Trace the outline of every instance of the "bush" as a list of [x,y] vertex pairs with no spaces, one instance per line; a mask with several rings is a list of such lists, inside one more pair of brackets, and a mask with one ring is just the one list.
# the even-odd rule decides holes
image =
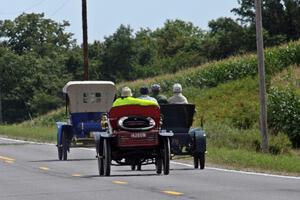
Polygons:
[[287,135],[281,132],[276,135],[272,135],[269,140],[269,151],[270,153],[275,155],[282,154],[289,154],[291,152],[291,148],[292,144]]
[[298,96],[295,90],[291,88],[280,89],[276,87],[270,89],[268,97],[268,121],[269,127],[275,134],[279,132],[283,132],[287,134],[291,141],[294,147],[300,147],[300,96]]
[[205,131],[207,132],[207,136],[209,145],[220,148],[224,147],[232,149],[241,149],[252,150],[256,151],[256,150],[260,149],[260,135],[258,130],[256,129],[241,130],[239,129],[233,128],[225,124],[217,123],[210,123],[205,126]]
[[257,121],[258,117],[257,113],[253,111],[252,105],[245,104],[242,102],[240,102],[240,103],[236,105],[237,106],[232,108],[233,114],[233,116],[231,116],[231,123],[235,128],[242,129],[248,129],[252,127]]
[[31,102],[31,109],[34,116],[36,116],[47,113],[50,110],[58,109],[57,108],[62,106],[63,105],[63,101],[59,98],[55,96],[53,96],[43,93],[37,93],[33,98]]
[[[217,123],[213,123],[208,125],[205,129],[207,133],[208,144],[218,148],[241,149],[260,152],[261,150],[261,138],[259,130],[255,128],[250,129],[246,130],[242,130],[233,128],[224,124]],[[269,141],[269,149],[270,153],[275,155],[282,154],[290,154],[291,150],[291,142],[286,134],[282,133],[278,133],[278,134],[270,136]]]

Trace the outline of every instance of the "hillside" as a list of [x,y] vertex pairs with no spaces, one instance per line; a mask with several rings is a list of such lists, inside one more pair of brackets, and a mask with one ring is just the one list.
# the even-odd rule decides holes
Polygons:
[[[163,91],[167,96],[171,96],[171,91],[172,85],[176,82],[182,83],[184,89],[184,93],[191,103],[196,103],[198,111],[195,118],[194,126],[198,126],[201,117],[204,117],[206,123],[217,122],[224,123],[237,128],[249,128],[256,124],[257,126],[258,112],[258,90],[257,71],[257,66],[255,54],[245,54],[245,55],[233,57],[223,60],[208,63],[195,68],[190,68],[186,70],[182,70],[174,74],[168,74],[146,79],[142,79],[131,82],[124,82],[116,86],[120,88],[125,85],[132,88],[134,95],[138,95],[138,90],[140,86],[145,85],[149,86],[154,83],[160,83]],[[294,66],[293,70],[295,71],[300,63],[300,41],[296,41],[288,44],[266,50],[266,61],[267,81],[268,86],[273,85],[286,85],[285,81],[276,81],[282,77],[287,77],[281,71],[285,69],[291,71],[289,66]],[[64,119],[65,113],[63,108],[58,110],[36,118],[35,120],[22,123],[24,125],[53,126],[56,121]],[[288,74],[295,74],[290,72]]]

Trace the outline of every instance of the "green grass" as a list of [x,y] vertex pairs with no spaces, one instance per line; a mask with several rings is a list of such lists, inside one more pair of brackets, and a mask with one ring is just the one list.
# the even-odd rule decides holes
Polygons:
[[54,126],[46,127],[34,126],[14,125],[0,125],[0,135],[2,135],[15,139],[20,139],[33,141],[46,142],[56,142],[56,127]]
[[276,155],[276,156],[268,154],[264,154],[246,150],[242,149],[238,149],[218,148],[211,146],[208,147],[207,159],[208,163],[212,163],[214,165],[226,166],[232,169],[236,169],[251,170],[255,169],[255,171],[262,172],[269,172],[282,174],[286,174],[300,176],[300,161],[299,156],[294,154],[288,155]]
[[258,82],[257,78],[249,77],[246,78],[229,82],[218,86],[213,88],[208,88],[200,89],[195,87],[191,87],[184,89],[184,94],[188,97],[189,101],[197,105],[197,112],[195,118],[194,126],[199,126],[201,117],[204,117],[206,123],[216,122],[224,123],[239,127],[240,126],[247,125],[245,120],[249,120],[249,126],[254,125],[257,121],[259,115],[258,94]]
[[43,127],[54,126],[57,121],[65,121],[66,119],[66,117],[65,108],[61,108],[56,110],[55,110],[48,113],[44,115],[40,116],[37,117],[32,120],[26,121],[18,125],[29,127],[32,126],[32,127],[35,126]]

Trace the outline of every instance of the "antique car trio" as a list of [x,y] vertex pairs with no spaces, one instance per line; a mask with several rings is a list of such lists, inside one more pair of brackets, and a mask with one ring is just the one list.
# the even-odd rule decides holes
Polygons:
[[[187,154],[193,156],[194,160],[194,168],[204,169],[205,162],[206,142],[206,138],[205,133],[202,128],[194,129],[190,129],[195,111],[195,106],[192,104],[159,104],[150,98],[146,98],[147,92],[143,89],[143,99],[133,98],[130,88],[126,87],[122,88],[121,94],[121,98],[116,98],[116,87],[114,83],[109,81],[70,81],[62,88],[66,98],[66,108],[67,122],[57,122],[57,147],[59,160],[67,160],[71,147],[96,147],[96,155],[98,162],[99,176],[111,176],[111,165],[126,165],[130,166],[132,170],[141,170],[142,165],[154,164],[157,175],[160,174],[168,175],[170,171],[170,163],[171,155],[180,155]],[[182,87],[177,84],[175,89],[181,93]],[[182,98],[178,94],[175,98]]]

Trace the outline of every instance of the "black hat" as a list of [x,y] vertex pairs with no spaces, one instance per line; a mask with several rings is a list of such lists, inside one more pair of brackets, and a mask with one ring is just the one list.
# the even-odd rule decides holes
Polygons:
[[143,85],[140,89],[140,93],[143,95],[145,95],[149,94],[149,91],[148,87],[144,86]]

